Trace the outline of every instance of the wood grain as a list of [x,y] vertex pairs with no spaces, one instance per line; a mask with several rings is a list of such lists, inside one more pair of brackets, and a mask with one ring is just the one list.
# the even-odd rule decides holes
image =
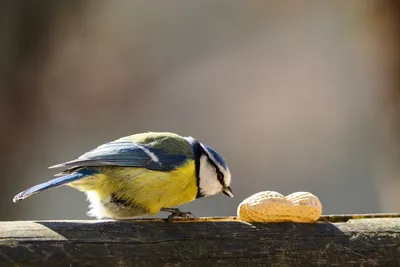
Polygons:
[[352,219],[338,223],[320,222],[312,224],[286,223],[248,223],[239,221],[234,216],[225,218],[206,218],[169,222],[165,220],[157,219],[122,221],[28,221],[0,222],[0,266],[152,266],[329,266],[400,266],[400,218],[380,218]]

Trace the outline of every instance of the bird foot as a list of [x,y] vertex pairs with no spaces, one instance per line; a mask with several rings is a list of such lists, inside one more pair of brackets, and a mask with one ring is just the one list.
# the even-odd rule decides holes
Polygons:
[[171,222],[176,218],[181,218],[188,219],[192,217],[192,218],[196,218],[196,217],[193,213],[189,211],[185,212],[183,212],[176,208],[162,208],[161,211],[168,212],[172,213],[168,216],[168,221]]

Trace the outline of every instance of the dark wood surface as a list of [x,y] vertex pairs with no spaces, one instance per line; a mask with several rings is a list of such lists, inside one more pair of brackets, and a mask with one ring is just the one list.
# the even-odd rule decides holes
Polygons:
[[160,219],[121,221],[29,221],[0,222],[0,266],[159,266],[400,266],[400,218],[371,218],[353,219],[343,216],[343,222],[320,222],[313,224],[283,223],[251,223],[242,222],[233,217],[221,218],[203,218],[170,222]]

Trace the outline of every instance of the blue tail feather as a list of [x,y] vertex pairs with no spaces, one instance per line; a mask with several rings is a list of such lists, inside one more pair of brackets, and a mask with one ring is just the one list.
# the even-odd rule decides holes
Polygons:
[[82,169],[74,172],[70,174],[67,174],[63,176],[55,178],[49,181],[36,185],[25,190],[19,193],[13,198],[13,202],[17,202],[35,194],[49,189],[58,187],[63,185],[69,183],[79,180],[87,176],[93,175],[96,172],[92,169]]

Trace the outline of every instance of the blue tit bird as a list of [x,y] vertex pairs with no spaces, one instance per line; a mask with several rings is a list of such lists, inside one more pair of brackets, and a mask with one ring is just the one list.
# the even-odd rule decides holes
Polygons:
[[215,195],[221,192],[228,196],[233,197],[231,187],[231,175],[225,160],[211,147],[203,144],[191,137],[183,137],[174,133],[162,132],[158,133],[150,132],[124,137],[102,145],[84,154],[77,159],[50,167],[51,168],[65,168],[61,173],[56,174],[54,179],[34,186],[16,195],[12,201],[17,202],[40,192],[63,185],[67,185],[86,193],[90,203],[88,215],[101,219],[109,218],[122,219],[148,214],[153,215],[161,211],[171,212],[170,218],[187,216],[190,212],[183,212],[173,207],[190,202],[198,198]]

